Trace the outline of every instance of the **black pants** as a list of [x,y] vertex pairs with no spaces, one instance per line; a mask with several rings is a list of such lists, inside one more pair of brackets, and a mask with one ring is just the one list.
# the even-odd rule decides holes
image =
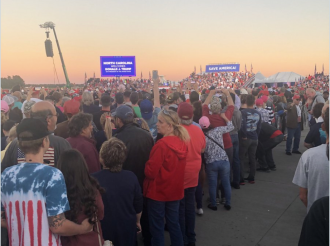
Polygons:
[[151,235],[149,226],[148,209],[147,202],[147,198],[143,197],[143,209],[141,219],[140,221],[142,229],[142,234],[144,242],[144,246],[151,246]]
[[257,151],[256,154],[260,168],[268,169],[269,168],[275,168],[276,166],[274,162],[272,153],[272,149],[264,150],[262,146],[262,143],[258,143]]
[[272,150],[274,148],[280,143],[282,142],[284,137],[283,135],[279,135],[274,138],[267,140],[269,141],[261,142],[259,140],[256,154],[258,161],[261,168],[275,168],[276,166],[273,159]]

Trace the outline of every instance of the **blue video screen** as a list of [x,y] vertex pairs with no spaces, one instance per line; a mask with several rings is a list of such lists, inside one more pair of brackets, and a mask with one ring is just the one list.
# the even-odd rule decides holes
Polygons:
[[218,65],[206,65],[206,70],[204,70],[208,73],[212,73],[229,72],[239,72],[240,66],[240,64],[222,64]]
[[101,73],[101,77],[135,77],[136,75],[136,69],[135,56],[101,56],[100,59]]

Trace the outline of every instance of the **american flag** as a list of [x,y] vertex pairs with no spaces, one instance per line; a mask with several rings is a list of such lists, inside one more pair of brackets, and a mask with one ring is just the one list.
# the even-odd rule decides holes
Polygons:
[[47,216],[42,215],[46,213],[45,202],[41,200],[36,201],[30,200],[21,200],[21,199],[14,202],[10,201],[8,204],[4,203],[4,208],[6,212],[6,221],[7,219],[9,245],[16,245],[21,246],[28,245],[46,245],[59,246],[61,245],[60,236],[51,232],[48,225]]
[[51,232],[48,222],[48,217],[57,215],[69,210],[64,178],[58,169],[41,164],[33,163],[22,163],[24,164],[15,165],[6,169],[1,175],[1,202],[5,212],[8,227],[9,245],[16,246],[30,245],[37,246],[48,245],[57,246],[61,245],[60,236]]
[[[44,164],[51,166],[54,166],[54,149],[53,147],[49,147],[49,148],[45,154],[44,155]],[[25,156],[21,149],[19,147],[18,150],[17,163],[22,163],[26,162]]]

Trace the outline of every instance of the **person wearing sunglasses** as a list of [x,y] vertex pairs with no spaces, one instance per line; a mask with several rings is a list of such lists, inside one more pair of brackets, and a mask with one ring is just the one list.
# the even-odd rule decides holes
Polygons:
[[171,245],[180,246],[184,245],[179,222],[179,209],[180,201],[184,196],[184,178],[187,153],[187,143],[190,139],[188,131],[184,127],[180,125],[178,114],[174,111],[163,109],[158,116],[157,129],[158,133],[162,134],[163,138],[157,141],[151,151],[149,159],[145,166],[145,178],[143,186],[143,194],[148,200],[148,207],[150,230],[152,237],[151,241],[152,245],[164,245],[164,219],[165,217],[167,226],[171,239]]

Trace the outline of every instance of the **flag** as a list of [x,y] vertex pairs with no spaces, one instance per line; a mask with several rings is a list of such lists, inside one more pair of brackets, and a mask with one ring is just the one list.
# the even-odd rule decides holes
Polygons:
[[315,65],[314,76],[316,75],[316,63]]
[[322,70],[322,74],[324,74],[324,65],[323,63]]
[[149,80],[151,80],[151,74],[149,70]]
[[253,71],[253,67],[251,62],[251,74]]
[[245,73],[247,73],[247,68],[245,63]]
[[200,64],[200,72],[202,75],[202,66]]
[[141,72],[141,80],[143,78],[142,71]]
[[[44,163],[44,164],[52,166],[54,166],[54,148],[50,146],[46,152],[43,157]],[[25,154],[18,147],[17,152],[17,163],[22,163],[26,162],[25,158]]]

